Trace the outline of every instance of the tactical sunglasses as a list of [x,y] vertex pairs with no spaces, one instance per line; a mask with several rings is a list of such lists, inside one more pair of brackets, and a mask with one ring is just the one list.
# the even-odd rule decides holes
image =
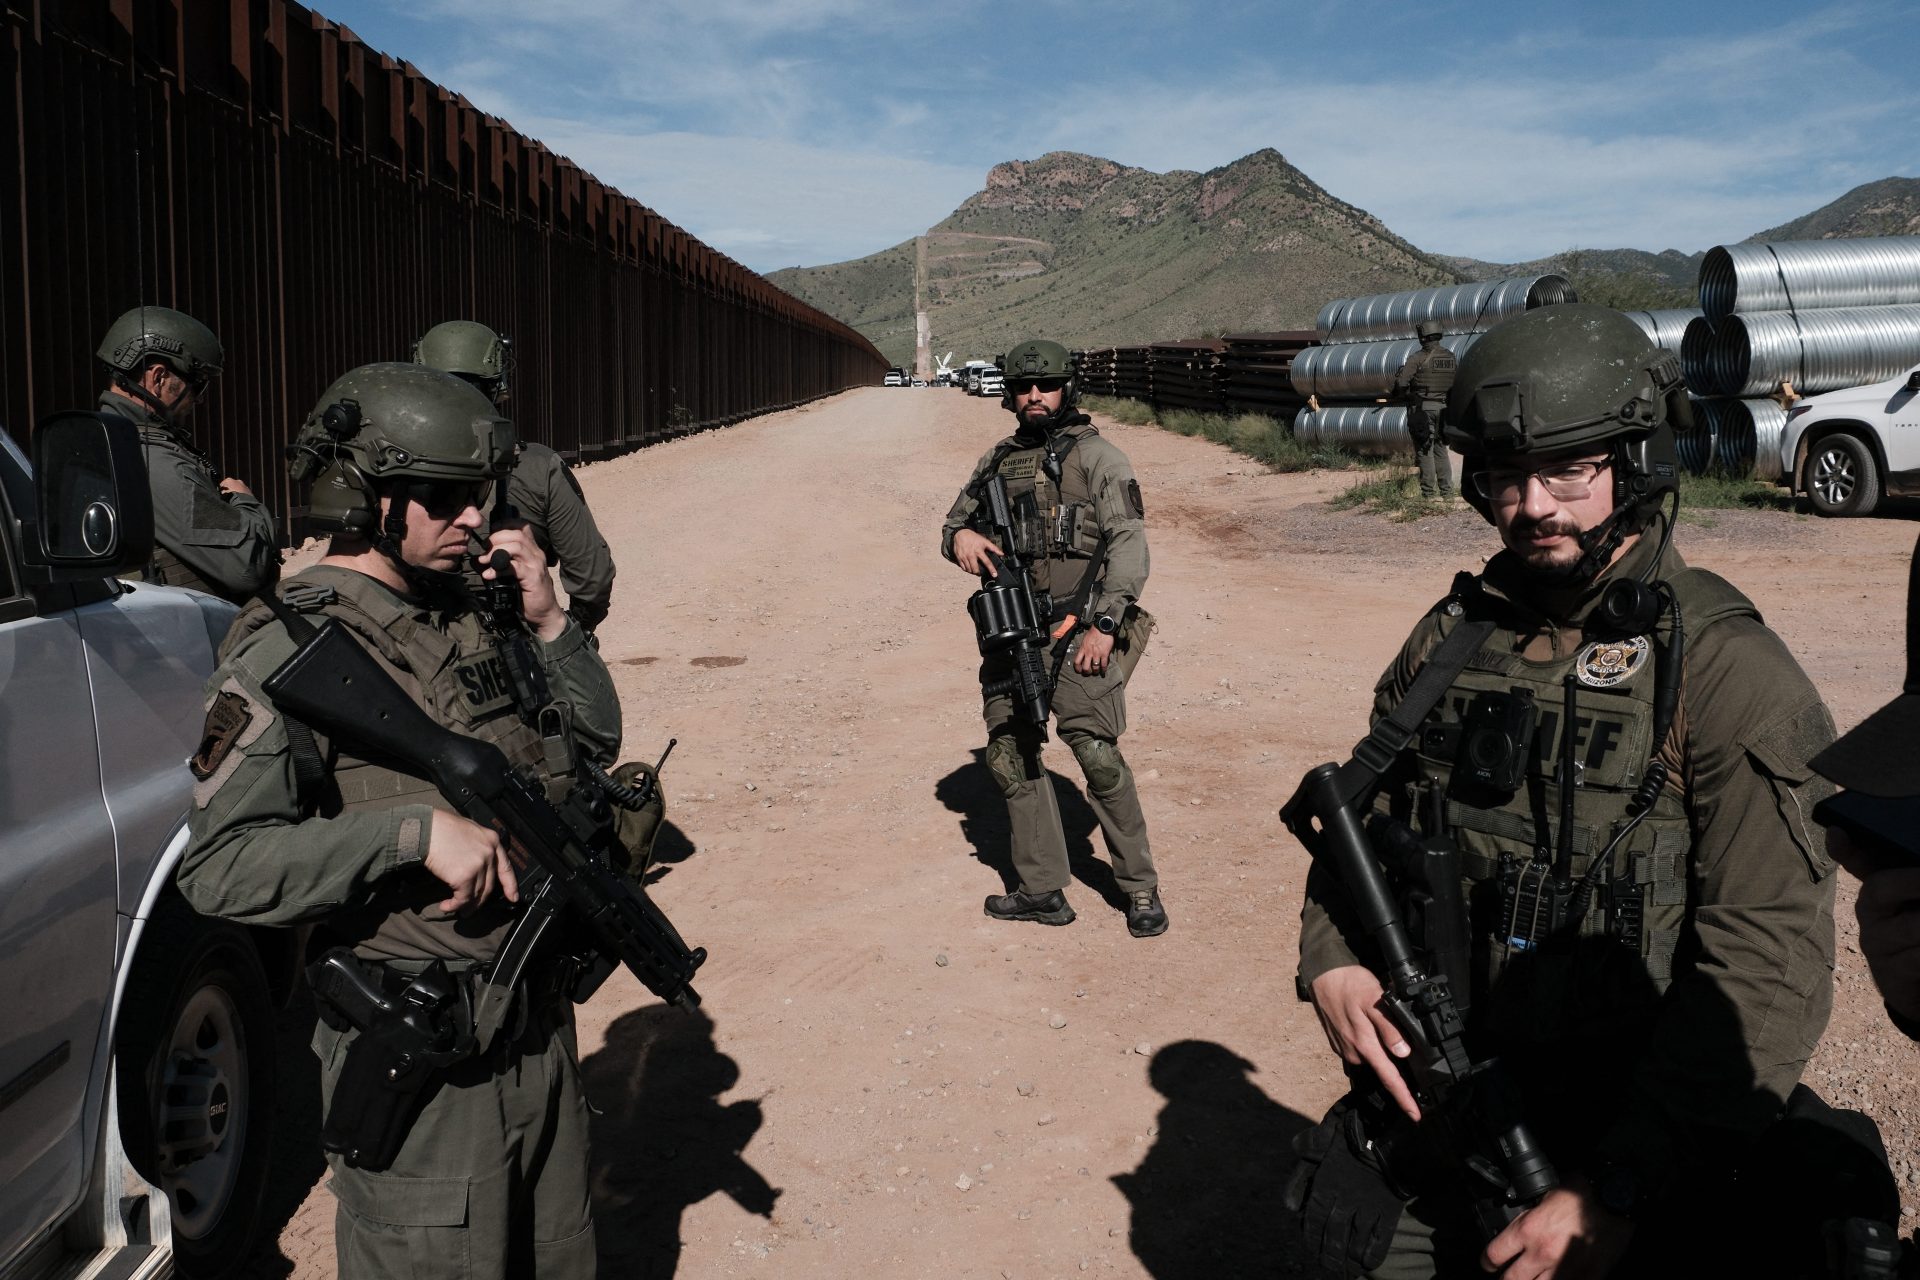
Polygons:
[[468,482],[452,481],[434,481],[414,486],[414,497],[429,517],[438,520],[453,520],[470,507],[480,510],[486,510],[493,491],[493,480]]
[[1038,378],[1010,378],[1006,380],[1006,387],[1013,394],[1024,394],[1036,388],[1048,393],[1064,389],[1068,379],[1061,377],[1040,377]]

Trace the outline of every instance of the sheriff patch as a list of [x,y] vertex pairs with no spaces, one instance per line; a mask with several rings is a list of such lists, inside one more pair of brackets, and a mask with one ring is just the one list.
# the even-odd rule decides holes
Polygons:
[[205,781],[219,769],[253,719],[252,711],[244,697],[235,692],[223,691],[217,695],[207,713],[199,746],[188,762],[195,779]]
[[476,721],[486,718],[512,705],[512,688],[505,664],[495,652],[488,650],[458,665],[453,669],[471,716]]
[[1652,647],[1647,637],[1642,636],[1620,641],[1599,641],[1588,644],[1577,657],[1575,666],[1576,676],[1580,683],[1589,687],[1606,688],[1616,686],[1633,677],[1645,664]]

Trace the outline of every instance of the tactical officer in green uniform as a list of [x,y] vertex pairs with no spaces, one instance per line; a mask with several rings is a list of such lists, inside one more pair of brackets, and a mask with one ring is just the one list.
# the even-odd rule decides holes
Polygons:
[[1395,374],[1392,396],[1406,406],[1408,430],[1414,445],[1423,497],[1451,498],[1454,491],[1452,465],[1441,425],[1449,392],[1453,384],[1457,363],[1454,354],[1441,345],[1442,326],[1429,319],[1415,326],[1421,347],[1409,357]]
[[[557,452],[543,444],[522,440],[506,494],[520,519],[526,521],[549,564],[558,563],[570,614],[591,633],[607,616],[616,571],[607,543],[598,529],[575,477]],[[447,321],[430,328],[414,346],[413,361],[458,375],[474,383],[504,410],[510,390],[511,354],[507,342],[487,326],[471,321]]]
[[[495,529],[489,543],[509,558],[533,655],[552,697],[545,707],[527,707],[503,656],[507,641],[482,622],[460,578],[471,536],[512,459],[513,428],[471,384],[411,363],[364,365],[330,385],[295,441],[295,466],[313,469],[313,522],[334,534],[326,557],[285,582],[284,607],[340,623],[439,724],[496,744],[512,762],[562,786],[578,752],[604,765],[617,753],[622,728],[611,678],[585,634],[560,608],[540,551],[524,528]],[[198,781],[179,885],[200,912],[268,926],[316,922],[389,997],[440,962],[464,991],[481,984],[517,912],[516,864],[498,833],[453,813],[434,787],[279,713],[262,683],[297,647],[264,600],[238,617],[208,685],[207,728],[192,767]],[[388,1168],[364,1168],[330,1153],[340,1274],[346,1277],[592,1277],[596,1258],[589,1206],[586,1109],[579,1086],[571,1004],[536,963],[515,989],[507,1025],[486,1045],[442,1070]],[[315,1041],[331,1123],[344,1066],[359,1038],[322,1003]]]
[[[996,474],[1004,479],[1016,514],[1017,553],[1032,560],[1036,587],[1054,602],[1056,628],[1070,609],[1085,608],[1057,642],[1071,647],[1071,660],[1061,664],[1050,707],[1059,732],[1076,756],[1114,864],[1115,882],[1128,899],[1128,928],[1136,937],[1156,936],[1169,928],[1133,776],[1117,744],[1125,728],[1125,683],[1145,650],[1154,620],[1136,604],[1150,568],[1141,493],[1127,458],[1078,411],[1070,353],[1055,341],[1027,341],[1007,352],[1002,404],[1016,415],[1017,429],[982,458],[944,520],[941,553],[971,575],[992,574],[992,557],[1007,551],[982,533],[985,485]],[[995,918],[1065,925],[1075,917],[1064,893],[1070,867],[1059,810],[1042,758],[1045,729],[1017,714],[1010,693],[985,696],[986,762],[1008,802],[1017,892],[987,897],[985,911]],[[1008,663],[989,657],[980,668],[983,687],[1007,677]]]
[[111,378],[97,406],[136,423],[143,443],[152,496],[155,548],[150,566],[127,577],[206,591],[238,604],[275,580],[280,562],[274,517],[243,480],[221,475],[195,446],[186,421],[223,368],[223,346],[209,328],[180,311],[145,305],[125,312],[108,330],[96,354]]
[[1358,930],[1345,886],[1318,862],[1307,877],[1298,980],[1356,1088],[1303,1143],[1291,1200],[1331,1270],[1399,1277],[1495,1272],[1515,1276],[1669,1275],[1675,1242],[1705,1252],[1707,1275],[1752,1233],[1731,1232],[1717,1214],[1741,1157],[1781,1113],[1831,1013],[1833,865],[1809,810],[1830,789],[1807,764],[1834,734],[1828,711],[1798,664],[1742,594],[1714,574],[1687,567],[1668,542],[1677,505],[1673,434],[1687,403],[1676,362],[1616,311],[1576,303],[1535,310],[1497,326],[1463,358],[1445,417],[1448,439],[1466,458],[1467,498],[1497,529],[1506,548],[1425,616],[1375,688],[1375,724],[1395,710],[1444,637],[1469,623],[1488,627],[1486,638],[1461,649],[1432,711],[1385,772],[1380,805],[1460,850],[1471,940],[1470,973],[1448,975],[1470,1005],[1469,1040],[1479,1057],[1498,1055],[1516,1086],[1520,1113],[1559,1171],[1560,1185],[1491,1238],[1473,1227],[1459,1163],[1434,1156],[1432,1127],[1408,1128],[1420,1109],[1395,1064],[1411,1047],[1381,1009],[1380,952]]

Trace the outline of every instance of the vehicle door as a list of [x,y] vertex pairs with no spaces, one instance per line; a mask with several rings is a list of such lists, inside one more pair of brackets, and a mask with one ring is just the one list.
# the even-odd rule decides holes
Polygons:
[[1913,386],[1920,378],[1920,369],[1915,369],[1906,379],[1894,381],[1886,406],[1886,428],[1883,443],[1887,453],[1888,471],[1894,475],[1906,474],[1910,478],[1920,470],[1920,387]]
[[[78,1202],[87,1165],[83,1128],[89,1089],[114,980],[116,883],[114,838],[104,801],[86,658],[70,589],[24,590],[7,512],[0,507],[0,989],[5,991],[7,1016],[0,1020],[0,1259],[6,1258]],[[0,466],[23,476],[26,460],[0,431]]]

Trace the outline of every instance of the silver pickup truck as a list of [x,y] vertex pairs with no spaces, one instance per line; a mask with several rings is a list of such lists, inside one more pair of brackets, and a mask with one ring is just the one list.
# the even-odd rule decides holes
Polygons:
[[130,424],[85,413],[52,417],[32,435],[33,462],[0,430],[0,983],[6,1015],[0,1019],[0,1280],[48,1276],[220,1276],[237,1270],[257,1246],[273,1114],[274,1014],[297,974],[297,935],[205,920],[188,910],[171,883],[185,841],[193,778],[188,768],[203,718],[202,687],[235,609],[222,601],[182,589],[120,583],[115,577],[151,555],[152,519],[142,456]]

